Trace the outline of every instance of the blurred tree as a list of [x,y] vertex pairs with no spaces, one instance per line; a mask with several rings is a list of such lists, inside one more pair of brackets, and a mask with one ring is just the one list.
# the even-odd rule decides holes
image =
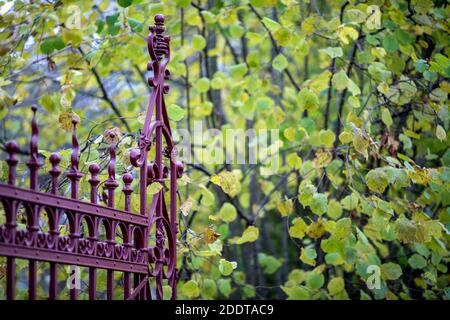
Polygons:
[[[165,0],[160,2],[136,0],[100,1],[67,1],[0,1],[0,148],[4,150],[6,141],[13,138],[25,147],[28,138],[30,114],[27,107],[33,102],[40,106],[41,154],[47,158],[50,150],[70,145],[70,119],[74,112],[82,119],[79,135],[83,140],[81,160],[84,173],[91,161],[107,162],[107,140],[102,133],[113,126],[120,134],[118,175],[129,169],[128,151],[135,147],[149,95],[145,69],[149,58],[145,48],[146,29],[156,13],[164,13],[171,40],[171,90],[166,100],[173,127],[193,130],[194,122],[201,121],[205,128],[215,128],[225,133],[227,129],[280,129],[280,137],[265,150],[269,159],[280,156],[281,161],[274,175],[261,161],[256,164],[212,163],[205,157],[201,163],[189,164],[180,185],[181,196],[179,254],[180,298],[399,299],[450,299],[448,270],[450,170],[448,104],[450,64],[449,55],[449,7],[446,1],[396,0],[389,1],[261,0]],[[374,266],[380,269],[380,288],[369,289],[365,282],[373,275]],[[217,137],[209,137],[193,147],[196,156],[215,142]],[[71,150],[62,148],[63,165],[68,163]],[[80,185],[87,199],[89,191],[85,175]],[[1,171],[3,179],[7,173],[3,165]],[[60,191],[67,191],[63,182]]]

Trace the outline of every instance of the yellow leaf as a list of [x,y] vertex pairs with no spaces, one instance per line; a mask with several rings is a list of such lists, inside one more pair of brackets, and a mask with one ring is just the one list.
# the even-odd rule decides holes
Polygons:
[[58,120],[59,123],[61,128],[66,131],[72,131],[73,126],[72,121],[74,117],[78,123],[78,127],[80,123],[80,117],[74,112],[64,112],[59,115]]
[[284,201],[280,201],[277,205],[277,208],[280,213],[281,216],[284,217],[289,215],[293,210],[293,203],[292,199],[285,199]]
[[306,232],[307,235],[312,238],[316,239],[321,237],[325,232],[326,231],[325,226],[322,220],[322,218],[311,224],[309,226]]
[[308,226],[301,217],[297,217],[292,221],[292,225],[289,229],[289,235],[294,238],[298,238],[301,239],[305,236],[306,229],[307,231]]
[[230,239],[230,243],[233,244],[240,244],[248,242],[254,242],[258,239],[259,235],[259,230],[257,227],[253,226],[249,226],[243,233],[241,237],[237,237]]
[[223,171],[218,174],[210,177],[211,182],[221,187],[223,191],[231,197],[233,197],[237,195],[241,190],[241,185],[239,180],[233,172],[227,171]]
[[220,234],[215,231],[215,230],[211,228],[207,228],[204,232],[204,240],[206,244],[209,244],[215,242],[220,236]]
[[322,168],[327,166],[330,162],[332,158],[332,153],[328,151],[320,151],[320,150],[316,152],[316,157],[314,160],[314,164],[316,168]]
[[338,30],[338,36],[340,40],[343,44],[348,44],[350,43],[349,39],[351,40],[355,40],[358,38],[359,34],[357,30],[351,27],[347,26],[340,26]]

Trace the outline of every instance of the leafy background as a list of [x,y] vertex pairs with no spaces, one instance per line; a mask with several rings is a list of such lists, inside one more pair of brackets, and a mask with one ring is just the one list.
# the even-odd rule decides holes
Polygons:
[[[449,60],[449,6],[445,1],[405,0],[380,1],[306,0],[172,0],[160,1],[120,0],[114,2],[103,1],[0,1],[0,146],[5,160],[4,143],[13,138],[20,142],[22,159],[26,160],[31,103],[39,103],[40,150],[43,157],[59,149],[66,167],[70,156],[70,119],[74,114],[82,120],[78,133],[82,144],[81,165],[84,174],[92,161],[107,165],[109,139],[103,133],[111,128],[120,134],[117,180],[130,169],[128,151],[136,145],[150,91],[147,85],[145,68],[149,58],[144,46],[147,29],[156,13],[164,13],[172,49],[170,93],[165,97],[173,127],[192,129],[193,121],[203,121],[204,126],[224,131],[228,128],[280,129],[280,138],[268,148],[279,147],[282,160],[276,174],[268,175],[265,165],[187,165],[179,186],[181,199],[178,267],[180,271],[179,298],[294,299],[448,299],[450,295],[448,266],[450,181],[448,128]],[[367,288],[368,266],[380,266],[381,288],[372,290]],[[45,297],[47,267],[42,264],[39,284],[40,296]],[[88,174],[81,180],[82,198],[89,199]],[[23,160],[19,166],[20,184],[27,185],[27,171]],[[24,278],[27,265],[22,263],[20,291],[25,298]],[[4,294],[4,263],[0,269],[0,293]],[[63,177],[59,192],[68,194],[67,178]],[[48,175],[40,178],[42,190],[49,189]],[[207,141],[193,149],[200,155],[205,146],[215,141]],[[78,10],[81,14],[79,29],[73,27]],[[381,24],[370,23],[379,14],[372,6],[378,6]],[[4,179],[8,169],[3,161],[0,168]],[[124,206],[118,187],[117,207]],[[135,184],[134,205],[138,196]]]

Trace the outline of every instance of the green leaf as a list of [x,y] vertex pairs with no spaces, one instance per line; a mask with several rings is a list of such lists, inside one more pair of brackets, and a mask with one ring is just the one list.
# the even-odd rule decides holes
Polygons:
[[310,205],[312,201],[313,196],[317,190],[315,186],[311,184],[306,180],[305,180],[300,184],[299,189],[299,200],[301,204],[305,207]]
[[272,256],[262,253],[258,253],[258,261],[262,268],[264,269],[264,273],[268,274],[272,274],[276,272],[282,265],[282,262],[278,259]]
[[335,199],[331,199],[328,203],[327,215],[331,218],[335,219],[339,219],[341,217],[343,210],[341,204]]
[[237,268],[237,263],[233,261],[231,262],[224,259],[220,259],[219,264],[219,270],[221,274],[225,276],[229,276],[233,271],[233,270]]
[[175,4],[176,2],[177,7],[182,8],[188,8],[191,3],[191,0],[175,0]]
[[237,80],[243,78],[244,76],[247,72],[247,67],[245,63],[241,63],[241,64],[234,65],[230,67],[230,73],[233,78]]
[[42,41],[40,45],[40,50],[42,54],[51,54],[54,50],[53,41],[52,39],[48,39],[43,41]]
[[244,34],[246,29],[239,24],[235,23],[236,24],[232,24],[229,28],[229,31],[232,38],[237,38],[235,39],[241,38]]
[[422,269],[426,267],[427,266],[427,262],[425,258],[418,254],[413,254],[408,260],[409,265],[414,269]]
[[333,131],[329,129],[325,130],[321,130],[319,134],[319,137],[320,143],[324,145],[329,148],[333,147],[334,142],[336,138],[336,137]]
[[336,90],[341,91],[347,88],[349,81],[349,79],[347,75],[344,71],[339,71],[333,75],[332,82],[334,88],[335,86]]
[[345,290],[345,283],[343,278],[341,277],[335,277],[330,280],[327,286],[328,292],[333,296],[338,294]]
[[436,137],[441,141],[447,140],[446,139],[447,135],[445,130],[441,125],[437,125],[436,130]]
[[200,35],[195,34],[192,39],[192,46],[196,51],[200,51],[204,49],[206,46],[206,40]]
[[208,91],[210,87],[210,82],[208,78],[204,77],[201,78],[196,81],[195,87],[200,93],[204,93]]
[[120,15],[120,13],[118,12],[112,15],[106,16],[106,23],[109,25],[107,26],[112,26],[117,22]]
[[296,286],[292,287],[284,286],[280,286],[281,288],[285,293],[288,297],[288,300],[308,300],[310,297],[309,291],[304,287],[302,286]]
[[313,248],[302,248],[300,258],[301,261],[311,266],[315,266],[316,265],[316,261],[315,260],[317,257],[317,253],[315,249]]
[[117,1],[119,5],[120,6],[124,8],[129,7],[133,2],[133,0],[119,0]]
[[381,113],[381,117],[384,124],[389,128],[393,123],[393,122],[389,109],[383,107]]
[[128,23],[133,31],[136,32],[141,32],[143,30],[144,24],[144,23],[130,17],[127,18]]
[[348,99],[349,105],[353,108],[358,109],[356,108],[360,108],[360,101],[358,97],[354,96],[350,96]]
[[200,294],[200,290],[198,285],[196,281],[192,280],[190,280],[185,283],[184,284],[181,289],[182,293],[189,298],[195,298],[199,296]]
[[269,18],[265,17],[262,19],[262,23],[273,33],[275,32],[281,27],[279,23]]
[[366,182],[367,185],[370,190],[379,193],[383,193],[385,189],[388,185],[388,178],[384,170],[380,168],[379,168],[369,171],[365,178]]
[[161,183],[157,182],[154,182],[150,184],[150,185],[147,189],[147,193],[151,195],[153,195],[157,193],[162,189],[163,185]]
[[326,196],[324,194],[320,193],[316,193],[313,197],[311,203],[310,208],[311,206],[311,211],[317,215],[321,215],[326,212],[328,208]]
[[429,67],[426,61],[422,59],[418,59],[415,63],[415,70],[418,72],[422,73],[427,70],[428,70]]
[[341,47],[326,47],[328,48],[321,49],[318,51],[325,53],[329,56],[334,59],[335,58],[342,57],[343,55],[343,51]]
[[350,93],[352,93],[353,96],[356,96],[361,94],[361,90],[360,89],[356,84],[354,81],[349,78],[348,81],[347,87]]
[[344,131],[339,134],[339,139],[341,143],[347,144],[351,142],[353,138],[353,136],[350,132],[346,131]]
[[219,215],[223,221],[227,222],[231,222],[235,220],[237,216],[237,211],[235,207],[230,203],[229,202],[225,202],[219,212]]
[[179,121],[183,118],[185,114],[185,110],[181,107],[175,104],[170,104],[167,110],[169,118],[173,120],[174,121]]
[[163,285],[163,299],[166,300],[170,300],[170,299],[172,295],[172,289],[171,287],[167,285]]
[[341,200],[341,203],[344,209],[349,211],[353,210],[357,208],[359,202],[359,198],[357,194],[353,193],[352,194],[345,197]]
[[341,239],[348,237],[351,233],[351,219],[349,218],[342,218],[336,222],[335,228],[334,235]]
[[399,47],[396,37],[393,35],[386,35],[388,36],[384,36],[382,42],[383,46],[388,53],[392,53],[397,51]]
[[288,61],[287,60],[283,54],[278,54],[275,58],[272,63],[273,68],[278,71],[280,72],[284,70],[288,65]]
[[307,279],[306,283],[308,288],[312,290],[316,290],[320,288],[324,285],[324,278],[323,274],[315,272],[312,272],[308,278]]
[[310,110],[314,110],[318,108],[319,106],[319,99],[317,95],[312,91],[310,89],[304,88],[298,93],[297,100],[298,104],[301,109]]
[[203,281],[202,290],[202,294],[208,298],[213,298],[216,296],[217,292],[217,286],[215,281],[211,279],[204,279]]
[[202,190],[202,197],[201,204],[208,207],[214,205],[215,199],[214,194],[204,186],[203,185],[199,185]]
[[390,262],[389,263],[385,263],[381,265],[381,269],[382,275],[385,279],[390,280],[396,280],[401,277],[402,273],[402,271],[401,267],[397,264]]
[[216,282],[218,283],[219,290],[225,297],[229,297],[232,291],[231,284],[231,279],[220,279]]

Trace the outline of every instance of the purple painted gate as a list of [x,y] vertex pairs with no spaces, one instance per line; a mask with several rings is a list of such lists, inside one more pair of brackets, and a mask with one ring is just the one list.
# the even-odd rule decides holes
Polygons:
[[[49,173],[51,180],[51,193],[46,193],[39,191],[38,170],[43,165],[38,154],[38,129],[36,115],[37,108],[33,105],[32,134],[30,145],[30,158],[26,163],[29,169],[30,186],[27,190],[16,186],[16,173],[18,145],[14,140],[7,143],[9,174],[7,183],[0,183],[0,199],[6,214],[5,224],[0,225],[0,256],[6,257],[6,299],[15,299],[16,277],[16,259],[28,259],[28,299],[37,299],[37,262],[49,262],[49,299],[58,299],[58,265],[87,266],[89,299],[96,299],[97,285],[97,270],[106,269],[106,299],[114,299],[114,273],[123,273],[122,282],[124,299],[151,300],[150,279],[155,278],[156,299],[163,299],[163,284],[166,280],[172,291],[172,299],[176,298],[177,270],[176,265],[177,205],[177,189],[176,180],[182,176],[183,164],[175,159],[176,153],[163,96],[170,90],[164,82],[170,74],[166,67],[170,58],[170,36],[164,36],[164,16],[155,15],[155,25],[151,26],[147,44],[151,59],[146,68],[154,73],[147,83],[153,88],[150,99],[143,129],[139,137],[139,149],[132,150],[130,157],[132,165],[139,169],[140,214],[131,214],[131,203],[133,172],[123,174],[124,211],[114,208],[114,191],[119,185],[115,178],[116,155],[115,151],[116,143],[111,143],[109,150],[108,179],[103,183],[107,197],[107,207],[97,204],[100,166],[94,163],[89,166],[91,197],[90,203],[77,200],[80,179],[84,174],[79,171],[79,148],[76,131],[77,119],[73,118],[72,151],[69,169],[66,174],[71,186],[71,198],[58,195],[58,179],[61,174],[60,162],[61,158],[57,152],[48,157],[52,167]],[[163,185],[159,192],[152,195],[152,199],[147,199],[147,187],[152,183],[158,183]],[[40,231],[39,222],[41,213],[48,215],[49,231]],[[18,229],[17,219],[20,210],[24,210],[27,222],[25,229]],[[69,229],[66,235],[60,233],[59,224],[62,219],[68,219]],[[166,207],[164,182],[169,180],[170,208]],[[148,160],[148,153],[154,144],[156,157],[153,162]],[[75,288],[69,289],[71,299],[76,299],[80,291]],[[122,243],[116,243],[116,234],[122,235]],[[155,239],[154,245],[149,246],[149,239],[153,235]],[[101,227],[105,231],[104,240],[100,236]],[[111,130],[110,137],[114,142],[115,135]],[[82,225],[88,228],[82,233]],[[165,156],[167,165],[162,162]]]

